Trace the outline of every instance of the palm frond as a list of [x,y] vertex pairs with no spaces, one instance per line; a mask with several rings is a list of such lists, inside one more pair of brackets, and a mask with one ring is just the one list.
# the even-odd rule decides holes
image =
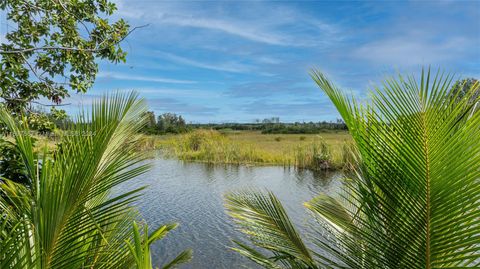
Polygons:
[[[171,230],[175,229],[178,225],[177,223],[173,223],[162,226],[150,233],[148,232],[148,228],[147,224],[143,225],[143,231],[142,235],[138,226],[134,221],[132,226],[133,236],[133,242],[126,242],[129,248],[131,254],[134,258],[137,269],[152,269],[152,263],[150,249],[151,244],[165,237]],[[192,257],[192,250],[184,250],[180,254],[162,267],[163,269],[174,268],[179,265],[190,261]]]
[[337,200],[329,196],[321,194],[308,202],[304,203],[305,207],[316,213],[320,214],[324,219],[330,221],[331,225],[335,226],[339,229],[345,232],[351,232],[353,228],[353,219],[349,211],[342,206]]
[[[265,249],[272,251],[275,257],[285,257],[281,259],[289,263],[296,264],[301,268],[309,268],[315,264],[309,249],[305,245],[302,239],[294,227],[280,202],[271,192],[264,193],[255,191],[238,191],[226,195],[226,208],[229,214],[240,226],[243,232],[249,236],[254,244]],[[249,250],[244,248],[242,250]]]
[[190,249],[188,249],[183,251],[179,254],[173,259],[162,267],[164,269],[169,269],[178,268],[176,267],[182,264],[187,263],[193,258],[193,251]]
[[[339,111],[343,111],[350,131],[361,154],[362,166],[353,184],[349,185],[352,195],[346,198],[355,210],[350,212],[355,226],[355,238],[346,233],[339,241],[345,249],[353,251],[349,256],[358,257],[358,248],[353,246],[353,242],[360,242],[362,254],[356,261],[358,267],[373,266],[388,268],[432,268],[465,267],[478,265],[480,226],[479,210],[480,192],[478,188],[480,157],[478,139],[480,135],[480,115],[469,115],[472,97],[479,89],[478,85],[472,87],[464,99],[449,98],[453,76],[437,73],[433,78],[429,70],[422,73],[418,81],[413,76],[388,79],[382,89],[376,88],[371,101],[364,109],[352,101],[346,106],[342,93],[320,72],[313,72],[312,76],[319,86],[331,99]],[[316,212],[324,216],[329,212],[325,208],[317,208]]]
[[265,268],[276,269],[280,269],[281,267],[280,266],[276,264],[277,259],[267,257],[263,254],[251,247],[239,241],[235,240],[232,241],[238,246],[236,247],[232,247],[231,249],[246,257]]
[[[6,179],[1,182],[0,207],[5,212],[0,220],[6,222],[1,232],[0,244],[5,246],[0,253],[0,262],[8,268],[132,268],[134,261],[127,244],[132,235],[131,223],[137,216],[130,206],[140,195],[141,188],[125,193],[113,195],[111,189],[144,173],[150,166],[145,163],[146,155],[135,150],[138,140],[138,131],[144,124],[145,103],[133,93],[127,95],[117,94],[95,101],[90,110],[79,115],[74,125],[64,132],[57,149],[51,154],[44,150],[40,162],[34,154],[33,144],[27,126],[16,123],[6,110],[0,110],[0,121],[4,123],[12,134],[32,183],[31,188],[14,183]],[[164,230],[155,233],[153,238],[157,239],[165,234]],[[12,240],[19,241],[18,247],[8,243]],[[167,226],[167,230],[173,227]]]
[[[306,251],[315,257],[316,266],[330,268],[470,268],[480,266],[480,142],[480,113],[476,113],[475,108],[480,102],[480,86],[477,81],[460,99],[451,89],[453,77],[439,72],[433,76],[429,70],[422,72],[419,80],[412,76],[387,79],[381,88],[375,88],[369,101],[361,105],[352,97],[346,97],[322,72],[312,71],[311,76],[332,101],[347,125],[358,151],[358,163],[351,174],[352,178],[345,183],[345,191],[340,201],[322,194],[305,204],[318,220],[319,225],[313,242],[320,251]],[[278,236],[278,228],[264,220],[277,219],[277,213],[269,207],[279,207],[280,203],[273,197],[250,192],[233,195],[233,199],[227,199],[227,209],[255,244],[272,252],[284,250],[286,245],[296,241],[291,238]],[[247,249],[241,253],[248,257],[255,257],[255,253]],[[281,258],[284,263],[291,258]],[[270,210],[263,210],[265,203]],[[299,250],[296,254],[305,253]]]

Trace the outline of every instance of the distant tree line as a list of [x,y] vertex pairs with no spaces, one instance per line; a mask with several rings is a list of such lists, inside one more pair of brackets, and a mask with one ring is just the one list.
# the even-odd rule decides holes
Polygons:
[[313,134],[322,132],[328,130],[347,130],[345,123],[341,120],[326,122],[328,121],[316,122],[306,122],[284,123],[280,122],[280,118],[278,117],[267,118],[262,120],[257,120],[253,123],[189,123],[188,125],[183,117],[174,113],[163,113],[157,117],[153,111],[146,112],[147,118],[147,122],[142,131],[147,134],[162,134],[173,133],[175,134],[188,132],[193,129],[233,130],[240,131],[260,131],[265,134]]
[[[335,121],[303,122],[286,123],[281,122],[279,117],[273,117],[262,119],[257,119],[250,123],[186,123],[185,119],[180,115],[173,113],[163,113],[157,117],[153,111],[147,111],[147,122],[142,130],[143,133],[150,134],[184,133],[194,129],[205,129],[243,131],[259,131],[265,134],[314,134],[329,131],[335,131],[348,130],[346,125],[340,118]],[[32,107],[21,114],[28,124],[31,130],[35,130],[41,134],[51,134],[57,129],[65,129],[66,125],[75,124],[65,111],[54,107],[49,111]],[[465,97],[465,93],[479,80],[472,78],[467,78],[456,82],[452,87],[450,97],[459,100]],[[480,104],[472,102],[470,110],[476,112],[480,111]],[[480,91],[478,91],[468,98],[475,100],[480,95]],[[0,133],[3,128],[0,124]],[[19,113],[18,117],[21,117]]]
[[147,118],[147,122],[143,130],[144,133],[151,134],[155,134],[178,133],[186,133],[189,129],[183,117],[174,113],[164,113],[160,115],[156,118],[156,117],[153,111],[146,112]]
[[202,128],[220,130],[236,130],[241,131],[243,130],[260,131],[265,134],[314,134],[330,130],[347,130],[345,123],[341,120],[326,122],[328,121],[316,122],[304,122],[286,123],[282,123],[278,117],[277,117],[260,120],[256,120],[255,123],[232,123],[210,124],[190,124],[189,126],[193,128]]
[[267,134],[313,134],[323,132],[329,130],[347,130],[347,125],[340,119],[337,119],[334,123],[333,121],[311,122],[313,121],[307,122],[283,123],[265,124],[262,128],[262,133]]

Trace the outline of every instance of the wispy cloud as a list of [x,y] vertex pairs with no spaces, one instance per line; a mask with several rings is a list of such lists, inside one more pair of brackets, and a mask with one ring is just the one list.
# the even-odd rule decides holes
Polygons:
[[[314,100],[306,100],[298,102],[273,102],[268,100],[260,99],[247,104],[239,108],[243,112],[250,115],[275,116],[280,116],[282,120],[290,121],[294,120],[303,121],[310,121],[313,115],[318,120],[331,120],[340,116],[333,110],[333,105],[329,102]],[[299,114],[305,116],[302,118],[298,118]],[[297,115],[297,116],[292,117],[292,115]]]
[[174,25],[208,29],[220,31],[233,35],[234,35],[253,41],[275,45],[294,45],[280,35],[267,32],[267,31],[253,27],[247,24],[242,25],[234,22],[216,19],[199,18],[165,15],[164,15],[159,18],[160,22]]
[[251,67],[247,65],[233,62],[221,63],[217,63],[215,64],[202,62],[188,58],[169,53],[163,52],[158,52],[155,54],[159,57],[178,63],[183,65],[187,65],[195,67],[213,70],[219,71],[223,71],[237,73],[242,73],[251,71]]
[[480,39],[480,4],[473,1],[452,1],[448,4],[429,1],[382,1],[360,1],[354,5],[346,2],[316,1],[209,1],[140,1],[116,0],[119,4],[118,16],[126,18],[131,25],[151,24],[135,32],[124,41],[129,52],[128,67],[117,66],[104,69],[113,72],[101,74],[105,79],[100,79],[95,89],[130,88],[139,89],[140,95],[151,101],[152,110],[181,113],[188,119],[197,119],[202,122],[213,121],[249,120],[271,116],[294,121],[303,120],[335,119],[334,109],[308,75],[308,69],[315,67],[327,72],[329,77],[342,89],[353,92],[360,99],[365,98],[367,89],[380,83],[384,77],[397,71],[412,73],[419,71],[420,65],[440,66],[458,74],[479,75]]
[[110,79],[114,79],[130,81],[156,82],[162,83],[181,84],[189,84],[196,83],[196,81],[187,80],[169,79],[171,78],[154,77],[142,76],[125,74],[123,73],[106,72],[102,72],[97,75],[98,78]]
[[228,96],[238,98],[252,98],[282,96],[303,96],[318,92],[310,81],[308,86],[301,81],[290,80],[284,79],[279,80],[250,82],[234,85],[224,93]]
[[[139,93],[140,95],[145,96],[149,98],[158,97],[166,97],[175,96],[179,97],[198,98],[211,98],[216,95],[211,93],[211,92],[200,89],[193,89],[173,88],[169,88],[147,87],[142,87],[140,88],[134,88],[134,91]],[[121,92],[131,92],[133,88],[124,88],[120,89],[115,90]]]
[[258,62],[266,64],[271,64],[273,65],[282,63],[282,60],[277,58],[265,55],[258,57],[257,60]]
[[294,8],[276,3],[275,8],[270,5],[260,2],[251,2],[247,14],[245,9],[240,10],[233,5],[223,5],[212,13],[216,9],[210,9],[206,14],[204,6],[194,4],[188,5],[181,2],[149,2],[145,5],[133,5],[125,1],[119,1],[119,14],[133,19],[154,20],[157,27],[164,26],[171,26],[196,29],[201,29],[224,34],[263,44],[281,46],[318,46],[335,41],[340,37],[336,26],[309,15],[303,12],[299,12]]
[[217,108],[203,105],[188,103],[179,100],[174,98],[152,98],[147,100],[148,103],[151,109],[159,113],[166,112],[171,112],[183,114],[194,115],[201,115],[205,116],[207,115],[212,116],[220,110]]
[[454,59],[462,58],[465,53],[464,48],[469,46],[469,41],[464,38],[455,38],[444,41],[430,40],[419,37],[393,37],[371,42],[359,47],[352,52],[355,58],[363,59],[371,62],[391,65],[406,66],[430,64],[435,64],[440,63]]

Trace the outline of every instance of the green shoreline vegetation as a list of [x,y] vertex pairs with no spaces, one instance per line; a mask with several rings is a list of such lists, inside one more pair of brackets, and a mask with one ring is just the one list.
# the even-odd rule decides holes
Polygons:
[[330,170],[347,169],[353,162],[353,149],[350,135],[345,131],[327,132],[313,135],[293,134],[262,134],[257,131],[221,131],[202,129],[198,129],[187,133],[177,135],[157,136],[145,136],[143,140],[144,149],[149,148],[160,149],[168,157],[177,158],[181,160],[211,163],[257,165],[276,165],[317,170]]
[[[138,143],[136,147],[136,151],[152,151],[159,150],[164,157],[194,162],[201,162],[215,164],[232,164],[253,165],[257,166],[270,165],[316,170],[349,170],[355,162],[352,140],[347,131],[333,131],[316,134],[265,134],[258,131],[241,131],[205,129],[196,129],[185,133],[179,134],[153,135],[139,134]],[[37,153],[46,149],[51,153],[55,150],[60,137],[64,134],[64,130],[57,130],[55,134],[43,135],[32,132],[32,137],[35,142],[35,149]],[[6,142],[13,141],[14,137],[4,137]]]

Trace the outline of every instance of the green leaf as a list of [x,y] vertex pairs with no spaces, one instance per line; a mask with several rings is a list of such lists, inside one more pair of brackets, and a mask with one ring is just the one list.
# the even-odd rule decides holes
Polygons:
[[162,267],[164,269],[176,268],[179,265],[184,263],[188,263],[193,257],[193,251],[189,249],[184,251],[183,251],[176,257],[171,261]]
[[227,213],[241,226],[241,231],[248,235],[254,244],[261,247],[272,251],[276,256],[281,255],[286,255],[291,262],[304,264],[306,266],[313,266],[314,262],[310,252],[291,222],[279,200],[270,192],[265,193],[256,191],[238,191],[230,193],[225,196]]

